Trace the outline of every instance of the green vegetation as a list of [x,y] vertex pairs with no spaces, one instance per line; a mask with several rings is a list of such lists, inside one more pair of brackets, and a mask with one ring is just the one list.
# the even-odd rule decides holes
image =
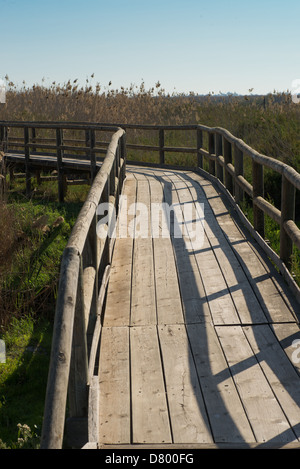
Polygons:
[[55,183],[44,183],[39,186],[35,185],[32,198],[28,201],[24,195],[25,180],[17,179],[12,185],[6,196],[7,201],[0,204],[0,217],[2,227],[0,237],[0,337],[6,344],[6,363],[0,363],[0,448],[28,448],[37,447],[41,429],[52,336],[52,328],[57,290],[61,255],[88,190],[88,186],[75,186],[69,190],[64,204],[57,203],[57,189]]

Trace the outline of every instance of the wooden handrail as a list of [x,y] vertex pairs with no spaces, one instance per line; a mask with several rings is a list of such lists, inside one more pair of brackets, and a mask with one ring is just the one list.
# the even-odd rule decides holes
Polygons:
[[104,240],[97,237],[97,208],[100,203],[109,201],[114,203],[117,212],[119,198],[125,175],[125,161],[126,157],[125,130],[119,129],[113,136],[103,163],[100,170],[96,175],[87,198],[77,219],[62,258],[58,296],[55,316],[51,356],[47,386],[41,442],[41,449],[53,449],[62,447],[64,433],[67,397],[69,397],[69,415],[71,419],[87,419],[89,392],[93,363],[89,363],[90,358],[89,353],[92,344],[92,362],[94,359],[95,349],[99,335],[100,319],[109,272],[112,240],[108,237]]
[[[84,130],[89,133],[97,130],[106,131],[115,131],[117,127],[125,130],[148,131],[156,132],[158,137],[157,145],[144,145],[133,143],[127,143],[127,150],[153,151],[159,153],[159,160],[156,164],[148,163],[159,167],[167,166],[165,159],[165,153],[186,153],[195,154],[197,161],[192,169],[203,168],[203,163],[206,159],[208,163],[208,173],[218,179],[234,197],[238,204],[243,198],[245,192],[252,198],[254,217],[254,228],[264,238],[264,214],[271,216],[280,226],[281,233],[280,250],[280,258],[290,270],[291,264],[291,257],[294,243],[299,249],[298,236],[290,237],[291,233],[285,222],[294,221],[295,199],[295,191],[300,189],[300,175],[290,166],[271,157],[261,154],[223,128],[195,124],[174,126],[170,125],[129,124],[123,123],[114,124],[90,122],[28,122],[0,121],[1,135],[7,135],[7,127],[31,128],[34,141],[30,141],[30,136],[26,134],[24,148],[27,164],[27,190],[30,191],[29,157],[30,147],[53,148],[57,151],[72,150],[72,146],[66,145],[62,142],[58,150],[57,141],[55,145],[39,144],[34,130],[39,128]],[[270,169],[280,174],[282,178],[282,203],[281,210],[277,209],[264,198],[263,173],[264,168]],[[165,145],[166,139],[164,134],[169,131],[195,131],[195,147],[177,147]],[[101,153],[106,150],[95,146],[95,141],[91,144],[87,138],[88,145],[76,147],[76,150],[86,152],[91,158],[91,172],[95,174],[95,167],[92,157],[96,152]],[[252,161],[252,176],[253,186],[244,176],[244,156],[250,157]],[[207,135],[207,146],[204,145],[203,134]],[[132,161],[132,163],[145,164],[145,162]],[[63,191],[59,190],[62,198],[63,198]]]
[[[239,204],[247,193],[252,200],[254,217],[253,230],[259,241],[265,237],[265,215],[269,216],[278,223],[280,230],[280,255],[278,256],[269,248],[263,245],[284,276],[288,281],[300,302],[300,290],[293,280],[291,273],[291,258],[294,245],[300,250],[300,231],[295,222],[295,204],[296,190],[300,190],[300,174],[287,164],[258,152],[224,128],[193,124],[177,126],[120,124],[53,122],[20,122],[0,121],[0,137],[7,139],[7,127],[24,128],[24,138],[25,163],[29,175],[30,169],[30,148],[42,146],[33,130],[41,128],[48,129],[56,129],[56,136],[65,129],[82,130],[86,132],[86,142],[79,150],[85,151],[91,162],[91,173],[95,172],[95,154],[98,150],[93,133],[98,130],[116,132],[109,146],[101,169],[96,176],[88,198],[77,221],[65,251],[62,264],[62,275],[68,267],[68,275],[61,280],[60,295],[61,301],[66,303],[66,313],[69,317],[68,321],[77,323],[75,319],[79,313],[74,306],[84,302],[71,294],[67,296],[68,289],[64,282],[72,282],[82,287],[77,289],[79,295],[84,283],[84,265],[93,268],[99,290],[106,266],[108,265],[108,252],[104,249],[100,257],[95,245],[95,239],[90,236],[96,225],[95,208],[101,198],[107,202],[113,196],[109,184],[115,179],[111,177],[113,163],[117,160],[116,155],[117,141],[120,141],[123,164],[118,170],[122,175],[118,181],[121,188],[125,171],[125,159],[126,149],[144,151],[155,151],[159,154],[158,163],[138,162],[130,161],[134,163],[162,167],[173,167],[165,162],[165,152],[181,153],[190,153],[195,155],[195,166],[187,168],[204,173],[218,182],[235,204]],[[264,198],[264,167],[281,175],[281,206],[280,210]],[[60,373],[68,374],[65,368],[69,358],[70,350],[64,351],[71,338],[67,337],[60,349],[59,335],[64,327],[64,322],[60,319],[54,329],[59,328],[57,343],[53,348],[58,369],[56,380]],[[166,135],[167,131],[195,131],[195,146],[174,147],[166,145]],[[132,143],[125,144],[125,132],[130,130],[143,131],[154,131],[157,136],[157,145],[144,145]],[[71,408],[76,408],[74,415],[84,414],[86,401],[86,388],[84,384],[89,375],[88,362],[80,369],[85,370],[81,383],[77,388],[82,390],[82,396],[73,396]],[[246,178],[244,172],[244,156],[250,157],[252,164],[252,185]],[[44,432],[42,445],[50,446],[62,438],[61,428],[57,426],[59,435],[53,435],[50,443]],[[71,145],[65,146],[58,136],[55,146],[59,167],[60,153],[66,149],[72,149]],[[79,334],[78,350],[89,347]],[[57,318],[61,315],[61,302],[57,307]],[[52,366],[49,381],[51,382],[54,371]],[[93,265],[93,258],[97,259],[98,267]],[[26,179],[29,191],[29,178]]]

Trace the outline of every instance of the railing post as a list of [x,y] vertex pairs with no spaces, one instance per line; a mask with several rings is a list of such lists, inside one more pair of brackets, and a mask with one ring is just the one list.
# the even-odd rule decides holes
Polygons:
[[160,161],[160,165],[164,165],[165,161],[164,143],[164,129],[160,129],[159,132],[159,143],[160,151],[159,149]]
[[[31,129],[31,134],[32,142],[35,143],[36,143],[36,129],[34,128]],[[32,149],[33,152],[36,152],[37,148],[35,145]]]
[[290,182],[288,180],[284,174],[282,176],[282,183],[281,206],[281,218],[280,241],[280,256],[281,260],[285,263],[290,271],[291,265],[291,257],[293,250],[293,243],[291,239],[288,235],[285,229],[284,225],[286,221],[295,219],[295,197],[296,191],[294,185]]
[[[208,144],[209,148],[208,149],[210,155],[214,155],[215,153],[215,144],[214,133],[210,132],[208,134],[208,140],[209,138]],[[215,160],[211,158],[209,160],[209,172],[211,175],[215,175]]]
[[95,130],[91,129],[90,128],[89,135],[89,139],[90,153],[91,171],[91,181],[92,183],[96,175],[97,170],[96,165],[96,155],[94,151],[93,152],[95,145]]
[[224,136],[223,138],[223,152],[225,167],[225,186],[229,192],[233,195],[233,180],[232,176],[229,172],[227,166],[228,164],[232,164],[232,147],[231,142],[229,142]]
[[223,150],[222,147],[222,135],[221,135],[217,133],[215,135],[215,140],[216,152],[215,150],[216,156],[216,164],[217,176],[219,180],[223,183],[224,180],[223,167],[218,160],[218,156],[222,155]]
[[66,182],[63,169],[63,163],[62,159],[63,155],[63,151],[61,147],[63,143],[63,132],[61,128],[57,128],[56,131],[56,143],[57,161],[58,183],[58,189],[59,201],[61,204],[64,200],[64,198],[66,190]]
[[24,128],[24,147],[25,163],[26,183],[26,196],[30,198],[31,192],[31,181],[30,162],[30,158],[29,137],[29,129],[26,125]]
[[264,197],[264,184],[263,165],[256,163],[253,159],[252,164],[253,186],[253,206],[254,226],[255,230],[264,238],[265,236],[265,220],[264,213],[255,203],[255,197]]
[[79,274],[75,312],[73,333],[72,352],[69,383],[69,418],[83,418],[87,417],[88,407],[88,356],[87,341],[85,317],[83,293],[83,274],[82,257],[80,257]]
[[197,129],[197,166],[203,169],[203,156],[200,152],[201,148],[202,150],[203,142],[203,134],[201,129]]
[[[243,177],[244,175],[243,152],[238,148],[236,144],[234,146],[235,151],[234,152],[234,161],[236,179],[240,174]],[[236,180],[235,183],[235,199],[237,203],[238,203],[242,202],[244,197],[244,193],[242,189]]]
[[126,174],[126,163],[127,155],[126,138],[126,133],[124,133],[121,138],[121,158],[123,158],[123,164],[122,179],[122,183],[125,178]]
[[51,356],[47,386],[44,412],[43,429],[41,439],[41,449],[61,449],[63,440],[67,394],[67,386],[69,378],[73,331],[74,315],[76,299],[76,289],[78,281],[79,261],[78,251],[67,248],[63,256],[62,261],[58,295],[53,330],[53,338],[51,352]]
[[4,147],[5,137],[4,139],[5,132],[5,128],[2,124],[0,127],[0,151],[4,151]]

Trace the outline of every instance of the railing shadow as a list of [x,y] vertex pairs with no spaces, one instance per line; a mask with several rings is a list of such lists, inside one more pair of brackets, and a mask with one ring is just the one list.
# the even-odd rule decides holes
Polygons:
[[[222,421],[219,427],[217,421],[208,415],[209,428],[216,446],[222,445],[228,436],[224,436],[224,440],[220,435],[220,428],[226,428],[231,440],[232,445],[244,443],[244,447],[250,446],[257,441],[257,436],[249,423],[249,430],[252,435],[252,439],[246,439],[244,431],[241,427],[241,423],[236,421],[230,412],[220,392],[218,386],[226,380],[234,378],[235,374],[247,369],[266,359],[267,355],[264,353],[266,346],[262,341],[261,335],[257,333],[254,326],[253,331],[257,346],[259,351],[249,359],[238,363],[238,366],[230,366],[215,374],[208,359],[206,362],[206,371],[209,375],[210,389],[209,404],[210,410],[217,409]],[[212,299],[221,298],[229,293],[229,289],[225,288],[204,297],[195,298],[197,306],[197,321],[195,321],[194,309],[190,314],[188,297],[181,290],[182,306],[184,311],[187,333],[190,341],[189,330],[196,322],[202,326],[197,326],[197,340],[201,345],[201,349],[206,358],[209,356],[208,328],[212,326],[208,320],[206,308]],[[177,266],[177,270],[179,285],[184,282],[184,271],[187,267],[193,272],[191,260],[196,253],[187,251],[184,239],[179,237],[175,239],[170,228],[170,234]],[[161,182],[163,189],[163,201],[171,206],[174,202],[172,191],[176,190],[172,182],[164,171],[156,170],[155,174],[147,173],[148,178],[152,177]],[[208,218],[206,222],[210,233],[217,238],[221,234],[228,244],[227,246],[235,253],[246,277],[251,277],[251,273],[242,258],[238,257],[229,241],[224,235],[218,224],[210,223]],[[296,436],[300,425],[295,425],[293,431],[289,430],[275,436],[269,441],[271,445],[275,443],[279,448],[287,443],[297,440]],[[200,186],[187,175],[181,172],[181,178],[186,184],[186,190],[191,185],[195,189],[200,200],[209,203]],[[268,312],[268,302],[264,299],[257,288],[252,292],[265,313],[265,324],[272,321],[271,316]],[[190,353],[190,369],[195,368],[198,372],[198,378],[203,397],[207,409],[208,397],[205,392],[197,364],[197,358]],[[239,284],[237,279],[232,291],[241,289],[252,316],[253,312],[253,326],[255,323],[256,311],[253,311],[253,305],[243,290],[243,284]],[[282,386],[286,386],[284,380],[286,376],[283,369],[281,374],[271,361],[268,365]],[[300,392],[294,388],[288,388],[290,396],[299,408],[300,402]],[[189,275],[189,290],[197,291],[199,285],[194,275]],[[265,275],[255,279],[256,283],[262,281]],[[203,405],[199,401],[199,408],[203,410]],[[201,276],[201,266],[197,265]],[[265,442],[260,444],[264,446],[269,442]],[[227,256],[226,249],[223,254]],[[135,167],[134,172],[139,172]],[[285,354],[283,349],[280,353]],[[195,301],[192,307],[195,308]],[[142,170],[140,174],[145,174]],[[184,269],[180,268],[184,265]]]

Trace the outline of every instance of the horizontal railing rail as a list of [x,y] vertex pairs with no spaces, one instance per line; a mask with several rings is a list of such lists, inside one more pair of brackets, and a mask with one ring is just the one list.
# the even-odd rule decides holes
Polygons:
[[[107,140],[98,142],[95,135],[95,131],[114,132],[118,127],[117,135],[126,131],[120,138],[122,155],[128,154],[127,163],[142,165],[174,168],[191,169],[204,174],[218,183],[237,207],[243,201],[245,194],[251,199],[253,208],[253,233],[272,259],[288,282],[300,302],[299,287],[294,281],[291,271],[293,248],[300,249],[300,232],[295,219],[296,194],[300,189],[300,174],[290,166],[269,156],[261,154],[223,128],[200,125],[165,126],[159,125],[148,125],[71,122],[17,122],[0,121],[0,139],[8,147],[18,143],[25,153],[25,160],[29,163],[30,150],[56,150],[59,174],[63,174],[63,157],[66,151],[81,151],[90,159],[91,171],[95,173],[95,155],[107,149]],[[64,254],[61,273],[61,293],[66,310],[65,314],[68,320],[60,320],[54,328],[59,330],[58,334],[67,334],[64,344],[72,343],[72,331],[65,332],[66,324],[74,321],[75,309],[77,314],[78,303],[72,285],[79,283],[80,287],[77,291],[82,291],[82,286],[92,269],[88,270],[83,274],[82,263],[86,256],[85,252],[97,252],[84,248],[86,239],[90,242],[91,234],[87,235],[86,226],[95,226],[95,218],[91,214],[88,207],[92,206],[94,210],[97,203],[108,190],[105,185],[112,177],[107,168],[113,163],[111,142],[107,155],[91,189],[90,195],[77,222],[70,240]],[[265,197],[265,188],[264,173],[265,169],[273,171],[281,176],[281,184],[278,190],[281,194],[281,205],[279,209]],[[280,231],[280,252],[278,256],[265,242],[265,216],[269,216],[278,224]],[[192,164],[175,164],[169,154],[191,154]],[[70,359],[66,352],[61,353],[59,346],[55,344],[57,366],[63,368]],[[38,137],[38,129],[55,129],[55,138],[47,136]],[[102,268],[99,278],[103,279],[102,290],[98,280],[102,297],[109,271]],[[85,132],[85,139],[61,134],[70,130]],[[23,129],[25,135],[8,137],[8,128]],[[190,135],[179,144],[180,139],[175,136],[172,143],[171,135],[179,132]],[[73,388],[86,390],[85,379]],[[89,365],[84,360],[84,375],[88,374]],[[62,304],[58,301],[57,309],[60,319]],[[81,397],[72,397],[69,402],[80,402]],[[245,158],[251,167],[249,179],[249,166],[245,172]],[[135,158],[136,152],[141,152],[142,156],[140,160]],[[78,351],[84,346],[82,341],[77,347]],[[152,153],[156,153],[157,157],[153,162]],[[95,344],[91,354],[95,357]],[[95,330],[99,330],[100,326],[98,321]],[[28,163],[28,177],[31,169]],[[60,438],[56,435],[53,441]],[[147,157],[150,152],[151,160]],[[122,177],[119,182],[122,186]],[[147,139],[150,132],[151,138]]]
[[[77,219],[62,257],[58,295],[56,308],[51,356],[47,386],[41,442],[41,449],[62,448],[65,426],[66,408],[68,400],[68,424],[70,428],[79,420],[82,427],[89,427],[89,414],[88,410],[94,391],[95,382],[93,375],[97,350],[101,328],[101,315],[109,274],[113,244],[113,238],[108,235],[104,238],[97,235],[97,228],[100,218],[97,208],[101,202],[113,204],[117,213],[118,205],[126,170],[126,155],[125,132],[120,129],[114,133],[103,163],[95,178],[87,198]],[[112,227],[109,218],[106,222],[108,234]]]
[[[125,129],[127,136],[128,163],[164,167],[181,167],[185,169],[205,170],[220,181],[238,203],[242,201],[245,193],[252,199],[254,218],[253,227],[261,237],[265,237],[265,215],[271,217],[280,226],[280,259],[290,271],[293,245],[300,249],[300,231],[295,222],[295,209],[296,191],[300,189],[300,175],[290,166],[271,157],[261,154],[223,128],[195,124],[189,125],[160,125],[119,123],[115,124],[89,122],[28,122],[0,121],[0,138],[4,139],[8,128],[23,128],[25,137],[18,137],[26,141],[18,143],[25,148],[25,159],[27,163],[29,174],[29,149],[42,145],[37,141],[37,129],[56,129],[57,134],[56,141],[52,144],[44,144],[56,150],[59,180],[63,178],[63,155],[65,151],[77,148],[70,145],[64,145],[60,133],[63,129],[86,130],[85,145],[76,147],[90,157],[91,173],[95,174],[95,154],[104,152],[108,142],[95,142],[95,130],[108,131],[114,131],[116,127]],[[264,169],[269,169],[281,175],[281,209],[277,208],[265,198],[264,177]],[[191,134],[189,145],[167,145],[169,132],[183,132]],[[176,154],[180,153],[194,155],[193,163],[189,165],[174,164],[173,158],[165,159],[168,153]],[[251,157],[251,183],[246,178],[244,172],[244,157]],[[155,134],[154,140],[156,144],[140,144],[145,138],[143,132]],[[158,157],[155,162],[149,160],[148,153],[157,153]],[[138,151],[142,152],[143,157],[140,161],[135,159],[134,154]],[[30,173],[26,179],[30,193]],[[29,128],[32,133],[32,140],[28,141]],[[81,144],[84,140],[74,139],[74,143]],[[134,138],[130,139],[130,132],[135,132]],[[63,199],[63,192],[59,198]],[[279,268],[283,269],[280,263]]]
[[[80,124],[64,122],[32,122],[0,121],[0,150],[2,147],[6,154],[6,158],[9,163],[15,160],[18,155],[24,158],[26,185],[26,193],[29,198],[32,192],[32,176],[35,171],[36,166],[42,164],[47,165],[47,157],[54,157],[54,161],[48,162],[48,166],[54,167],[57,171],[59,201],[63,203],[66,190],[66,176],[72,168],[74,172],[78,166],[81,172],[85,169],[89,174],[92,182],[97,172],[97,165],[101,164],[106,153],[109,143],[107,140],[119,127],[114,125],[104,125],[85,123]],[[68,136],[70,132],[77,134],[77,138]],[[101,139],[97,141],[97,137],[100,132]],[[43,131],[47,133],[44,136],[39,133]],[[85,163],[76,165],[76,161]],[[70,165],[70,158],[74,159]],[[84,138],[78,138],[78,134]],[[104,141],[102,134],[106,136]],[[52,134],[51,138],[48,134]]]

